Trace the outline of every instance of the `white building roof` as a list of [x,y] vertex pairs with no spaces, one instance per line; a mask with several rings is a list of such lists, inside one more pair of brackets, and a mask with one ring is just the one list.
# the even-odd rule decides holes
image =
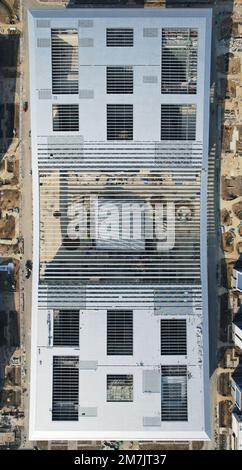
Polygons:
[[242,415],[234,411],[232,414],[232,422],[233,440],[233,446],[234,450],[242,450]]
[[[152,439],[183,440],[208,439],[210,434],[207,281],[207,247],[206,236],[209,82],[211,30],[211,10],[112,9],[48,10],[29,11],[30,87],[34,222],[33,235],[32,361],[31,370],[30,438],[36,440],[45,439]],[[158,242],[149,253],[143,243],[125,249],[114,243],[107,249],[101,241],[94,248],[90,242],[68,247],[69,207],[94,196],[105,200],[130,202],[130,195],[148,203],[163,201],[176,203],[176,233],[173,249],[158,251]],[[198,31],[197,70],[197,93],[161,93],[161,32],[165,27]],[[78,94],[54,94],[52,78],[53,42],[51,30],[73,29],[78,31]],[[195,140],[160,140],[162,105],[193,105],[196,110]],[[107,355],[107,311],[133,311],[133,355]],[[73,389],[77,387],[75,400],[76,420],[53,420],[55,405],[52,393],[59,395],[57,408],[61,407],[59,389],[54,392],[53,375],[67,355],[73,362]],[[106,134],[106,104],[124,104],[133,106],[133,139],[128,141],[109,141]],[[161,354],[160,321],[186,319],[186,354]],[[78,310],[78,344],[64,347],[55,345],[55,319],[59,311]],[[132,66],[134,71],[134,92],[130,94],[106,94],[106,66]],[[107,402],[107,375],[128,375],[133,377],[133,401]],[[59,105],[78,105],[78,130],[70,132],[53,130],[53,114]],[[187,419],[168,420],[162,419],[161,402],[173,385],[174,393],[187,398],[181,413],[187,408]],[[134,47],[106,47],[106,28],[133,29]],[[71,69],[75,84],[75,57],[71,51]],[[183,207],[191,214],[183,219]],[[70,37],[70,49],[76,38]],[[72,120],[77,108],[72,108]]]
[[235,270],[236,275],[236,279],[235,288],[241,291],[242,291],[242,274],[241,269],[239,270]]

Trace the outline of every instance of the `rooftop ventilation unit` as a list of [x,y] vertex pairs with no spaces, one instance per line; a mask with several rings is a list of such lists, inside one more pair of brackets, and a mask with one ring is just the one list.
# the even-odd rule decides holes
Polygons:
[[53,338],[53,346],[71,346],[75,347],[75,346],[79,347],[79,310],[54,310],[54,315]]
[[78,421],[79,390],[79,358],[76,356],[53,356],[53,379],[52,412],[52,421]]
[[133,105],[129,104],[107,104],[107,140],[133,140]]
[[52,106],[53,118],[53,131],[71,132],[70,131],[74,132],[79,130],[79,108],[78,104],[59,104]]
[[116,67],[108,66],[106,70],[107,76],[107,94],[133,94],[133,66],[120,66]]
[[167,94],[196,94],[197,90],[197,62],[198,40],[198,33],[197,29],[187,28],[164,28],[162,31],[162,53],[161,62],[162,66],[161,71],[161,92]]
[[106,31],[106,43],[107,47],[132,47],[133,45],[133,29],[131,28],[107,28]]
[[161,140],[183,140],[187,141],[196,140],[196,105],[189,105],[161,104]]
[[133,401],[133,375],[107,375],[107,402],[126,402]]
[[52,94],[78,94],[78,31],[75,29],[51,29],[51,41],[52,63]]
[[161,326],[161,355],[186,355],[187,351],[187,347],[186,324],[186,319],[162,319],[160,324]]
[[187,366],[161,366],[161,421],[188,421],[187,402]]
[[133,355],[133,310],[107,310],[107,355]]

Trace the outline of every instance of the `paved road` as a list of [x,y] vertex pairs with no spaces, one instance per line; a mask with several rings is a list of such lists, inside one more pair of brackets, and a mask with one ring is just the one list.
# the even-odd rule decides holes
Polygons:
[[[24,239],[24,252],[22,264],[21,294],[23,303],[23,307],[21,319],[21,328],[22,334],[21,341],[26,352],[26,391],[24,395],[24,404],[26,433],[28,432],[29,386],[30,345],[31,319],[31,279],[25,279],[24,271],[27,259],[32,259],[32,180],[30,172],[31,168],[31,158],[29,133],[30,125],[30,119],[29,110],[25,113],[21,113],[20,127],[21,147],[20,181],[21,187],[21,204],[22,208],[21,217],[21,234]],[[21,50],[20,50],[22,65],[21,96],[21,109],[24,101],[29,101],[28,96],[28,65],[27,42],[27,32],[24,6],[25,2],[21,2],[21,10],[23,25],[23,36],[21,40]]]
[[[25,279],[24,272],[25,264],[28,259],[33,259],[32,246],[32,181],[31,170],[32,166],[31,157],[31,139],[29,135],[30,128],[30,108],[31,104],[29,98],[29,68],[28,45],[27,14],[27,9],[40,8],[47,8],[51,6],[39,2],[35,0],[21,0],[21,14],[23,35],[21,41],[22,78],[21,87],[21,107],[23,107],[23,102],[28,100],[29,104],[28,112],[21,112],[20,130],[21,146],[20,182],[21,186],[22,205],[21,222],[21,233],[24,239],[24,253],[22,261],[22,290],[21,294],[24,302],[24,307],[21,316],[21,324],[23,348],[26,350],[26,391],[24,395],[25,427],[23,447],[30,447],[34,444],[28,444],[29,398],[31,343],[31,306],[32,284],[31,279]],[[60,8],[60,5],[53,5],[52,3],[51,8]]]

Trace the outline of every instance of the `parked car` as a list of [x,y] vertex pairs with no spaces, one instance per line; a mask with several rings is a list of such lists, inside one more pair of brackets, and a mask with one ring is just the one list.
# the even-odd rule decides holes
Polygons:
[[25,271],[25,278],[28,279],[31,275],[31,270],[28,268],[26,268]]
[[23,105],[23,110],[25,113],[28,109],[28,101],[25,101]]
[[33,264],[31,260],[27,260],[26,263],[26,267],[32,271]]
[[31,260],[27,260],[25,264],[25,278],[27,279],[31,276],[32,268],[32,262]]

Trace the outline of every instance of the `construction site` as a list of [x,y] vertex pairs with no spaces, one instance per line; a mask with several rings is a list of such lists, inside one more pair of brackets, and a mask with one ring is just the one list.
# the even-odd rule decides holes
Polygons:
[[[242,352],[234,343],[232,324],[242,303],[242,290],[236,287],[234,268],[242,256],[242,25],[242,6],[240,0],[156,0],[110,0],[104,4],[101,0],[80,1],[36,0],[29,1],[7,0],[0,3],[0,124],[0,449],[93,450],[97,449],[156,450],[203,450],[235,449],[232,422],[234,400],[231,390],[231,377],[241,360]],[[210,138],[208,204],[208,252],[210,263],[208,277],[210,305],[210,361],[212,438],[210,442],[92,441],[28,441],[29,400],[31,269],[26,267],[28,259],[32,259],[32,209],[25,192],[27,186],[31,184],[31,166],[30,162],[31,138],[28,112],[28,65],[24,59],[27,55],[26,24],[26,11],[30,8],[84,8],[86,2],[88,7],[165,8],[213,8],[212,66],[210,96]],[[59,218],[61,196],[55,190],[55,184],[61,177],[61,171],[50,174],[42,173],[40,197],[43,218],[40,222],[40,244],[41,260],[40,277],[44,271],[51,274],[52,264],[60,243],[62,229]],[[125,192],[129,195],[134,185],[161,190],[161,194],[174,184],[167,173],[147,174],[144,170],[143,174],[133,172],[127,185],[121,171],[118,179],[110,172],[98,180],[97,174],[69,174],[68,186],[80,186],[84,203],[88,206],[88,197],[91,189],[107,198],[110,191]],[[196,213],[196,204],[186,199],[187,213],[178,210],[185,205],[177,199],[176,208],[181,234],[184,223],[189,226],[189,213]],[[88,256],[95,257],[95,250],[88,245],[85,249],[86,263],[85,274],[89,273]],[[145,274],[149,268],[145,260],[140,259],[139,270]],[[51,233],[48,233],[48,221],[51,217],[52,222]],[[65,239],[67,249],[80,249],[76,245],[70,247]],[[199,237],[198,233],[190,228],[194,237]],[[186,189],[189,197],[189,181]]]
[[19,177],[20,143],[19,129],[20,115],[20,61],[19,50],[20,46],[19,13],[19,5],[17,1],[0,3],[0,46],[1,50],[0,69],[0,192],[0,323],[0,427],[0,447],[17,448],[21,442],[21,428],[23,424],[22,391],[22,365],[19,333],[20,329],[20,304],[19,300],[20,288],[19,284],[21,259],[23,247],[20,238],[20,182]]

